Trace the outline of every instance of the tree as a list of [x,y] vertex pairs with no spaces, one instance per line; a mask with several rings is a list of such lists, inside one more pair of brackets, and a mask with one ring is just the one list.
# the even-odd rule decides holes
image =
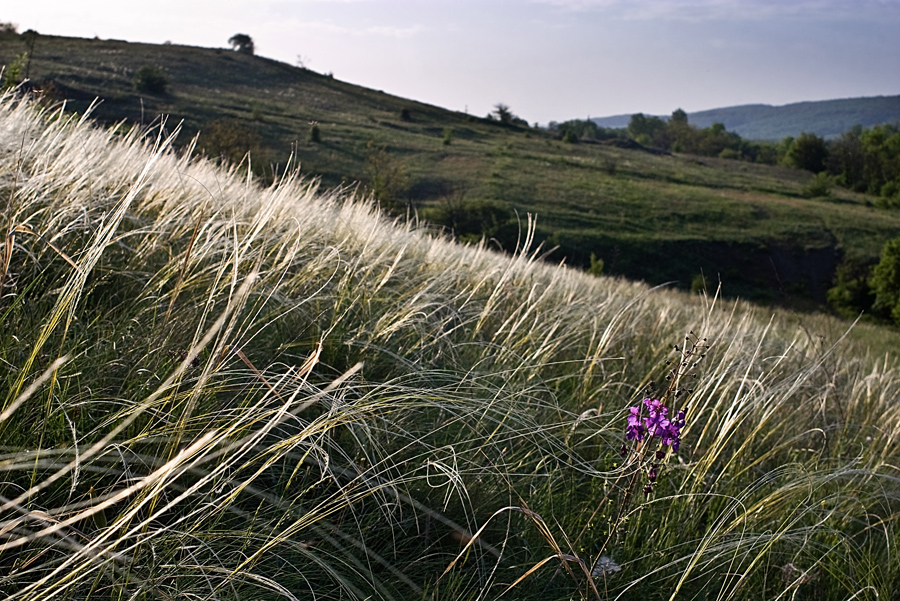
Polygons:
[[514,116],[509,106],[502,103],[497,103],[494,108],[493,115],[501,122],[505,124],[509,124],[513,121]]
[[683,109],[679,108],[672,112],[670,123],[678,125],[688,125],[688,115]]
[[830,172],[838,177],[838,181],[844,186],[859,192],[866,191],[865,171],[866,155],[861,137],[862,133],[862,127],[858,125],[848,131],[843,133],[841,137],[832,143],[830,148],[828,166]]
[[793,141],[787,153],[786,157],[790,164],[796,167],[810,171],[814,173],[818,173],[824,170],[828,156],[828,149],[824,139],[812,133],[801,133],[801,135]]
[[665,131],[666,127],[666,123],[661,118],[654,116],[646,116],[640,112],[631,116],[627,130],[630,137],[641,144],[651,144],[657,136]]
[[900,238],[894,238],[886,243],[882,250],[880,262],[874,268],[871,279],[871,287],[875,295],[874,310],[879,311],[891,318],[895,324],[900,325]]
[[251,37],[246,34],[239,33],[232,36],[228,41],[231,45],[233,49],[239,52],[247,54],[254,54],[254,43]]

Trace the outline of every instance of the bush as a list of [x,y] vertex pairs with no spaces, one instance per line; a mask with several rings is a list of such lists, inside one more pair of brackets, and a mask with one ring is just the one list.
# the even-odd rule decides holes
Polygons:
[[217,158],[221,161],[236,164],[240,163],[249,152],[252,157],[261,154],[261,141],[259,136],[240,121],[227,119],[213,121],[205,125],[200,137],[198,146],[210,157]]
[[787,153],[786,158],[789,164],[795,167],[817,173],[825,169],[828,156],[828,150],[824,139],[812,133],[802,133],[798,138],[794,139]]
[[17,56],[13,62],[5,66],[2,75],[2,81],[0,81],[0,90],[4,90],[16,86],[22,81],[23,73],[27,60],[27,53]]
[[691,282],[690,289],[692,293],[697,294],[708,294],[708,289],[706,280],[705,276],[701,273],[694,276]]
[[142,92],[161,95],[166,93],[169,84],[169,80],[162,69],[158,67],[149,65],[145,65],[138,70],[133,81],[133,84],[136,90]]
[[499,202],[488,200],[464,200],[464,194],[457,194],[446,197],[434,213],[432,220],[450,229],[457,238],[465,242],[477,242],[481,237],[489,238],[495,235],[503,225],[511,219],[512,213],[506,206]]
[[894,238],[886,243],[882,250],[880,262],[874,268],[870,282],[875,298],[873,309],[892,320],[896,325],[900,325],[900,238]]
[[369,151],[364,167],[364,173],[372,193],[387,209],[400,208],[402,198],[409,189],[409,179],[405,165],[401,161],[389,154],[385,146],[378,147],[372,141],[367,144]]
[[591,252],[590,257],[590,265],[588,271],[591,275],[598,276],[602,275],[605,265],[605,264],[602,258],[598,258],[594,252]]
[[827,291],[827,303],[834,312],[845,318],[854,319],[861,313],[871,311],[874,300],[874,294],[869,284],[874,262],[855,259],[845,259],[837,268],[834,280],[834,286]]
[[802,190],[803,197],[812,198],[817,198],[826,197],[829,195],[831,183],[831,179],[827,173],[822,172],[813,177],[807,185]]
[[317,123],[311,123],[310,126],[308,138],[310,143],[321,143],[321,138],[320,129]]

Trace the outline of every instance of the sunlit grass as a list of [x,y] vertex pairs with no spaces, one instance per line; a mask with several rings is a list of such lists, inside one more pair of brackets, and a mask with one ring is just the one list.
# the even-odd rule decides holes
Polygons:
[[[504,257],[480,245],[463,247],[404,222],[387,221],[365,200],[290,176],[261,189],[241,166],[228,171],[172,153],[160,132],[107,132],[5,95],[0,103],[0,201],[3,227],[0,368],[5,385],[0,416],[0,590],[11,599],[160,598],[222,599],[471,598],[507,598],[886,599],[896,594],[900,573],[892,545],[897,531],[900,373],[887,351],[897,336],[881,330],[877,347],[825,317],[768,314],[747,305],[678,294],[616,279],[600,279],[539,261],[524,223],[518,254]],[[665,462],[653,495],[625,501],[621,475],[630,467],[620,456],[627,408],[644,397],[651,382],[662,383],[675,346],[692,330],[712,343],[680,408],[688,412],[681,450]],[[589,577],[601,553],[621,570]]]

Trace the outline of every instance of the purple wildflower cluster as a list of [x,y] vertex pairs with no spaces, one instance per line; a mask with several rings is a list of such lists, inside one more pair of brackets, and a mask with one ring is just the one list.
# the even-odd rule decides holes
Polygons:
[[626,439],[641,441],[646,438],[659,437],[663,446],[670,446],[673,452],[677,452],[680,445],[680,433],[685,424],[685,415],[683,411],[678,411],[675,419],[668,419],[669,409],[658,399],[645,398],[642,402],[648,411],[648,416],[642,416],[642,410],[640,406],[634,406],[630,408],[630,414],[627,419]]

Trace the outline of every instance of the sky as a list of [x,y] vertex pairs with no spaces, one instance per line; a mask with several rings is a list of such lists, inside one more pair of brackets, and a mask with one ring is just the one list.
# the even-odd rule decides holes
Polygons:
[[735,105],[760,103],[776,105],[812,100],[900,94],[900,0],[199,0],[146,0],[140,3],[117,0],[33,0],[0,4],[0,20],[45,34],[228,48],[228,39],[237,32],[253,38],[257,54],[333,75],[338,79],[454,110],[485,116],[499,102],[530,123],[637,113],[665,115],[680,107],[688,112]]

